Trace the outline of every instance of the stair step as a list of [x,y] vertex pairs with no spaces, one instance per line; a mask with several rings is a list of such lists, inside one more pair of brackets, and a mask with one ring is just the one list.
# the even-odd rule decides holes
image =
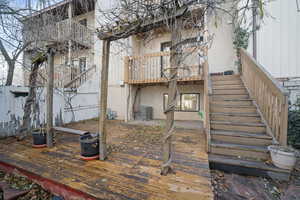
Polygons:
[[257,113],[257,110],[255,106],[246,106],[230,105],[215,105],[211,104],[210,111],[210,112],[215,113],[213,112],[224,113]]
[[248,106],[253,105],[253,104],[252,100],[246,99],[236,99],[238,100],[234,99],[235,100],[230,99],[226,100],[227,99],[215,99],[211,102],[214,106],[215,104],[218,105],[231,105],[244,106]]
[[265,134],[252,133],[244,132],[232,131],[216,130],[212,130],[211,133],[212,139],[216,141],[232,143],[246,145],[252,145],[263,146],[267,146],[272,144],[272,137],[269,136]]
[[254,113],[219,113],[215,112],[210,114],[212,122],[213,121],[229,121],[234,122],[257,123],[261,122],[261,119],[259,115]]
[[213,94],[212,97],[212,101],[222,100],[226,100],[239,99],[250,100],[249,95],[247,94]]
[[218,80],[240,80],[240,75],[212,75],[211,78],[211,80],[215,81]]
[[246,89],[229,89],[231,90],[227,89],[213,89],[213,95],[223,95],[221,94],[225,95],[230,94],[228,95],[239,94],[237,95],[242,94],[242,95],[244,94],[248,94],[248,93]]
[[242,131],[254,133],[265,133],[266,129],[265,125],[261,123],[247,123],[239,122],[221,121],[211,121],[211,128],[215,130],[219,130],[238,131]]
[[213,86],[224,85],[243,85],[243,84],[242,80],[219,80],[217,81],[212,81],[212,86],[215,87]]
[[269,154],[267,148],[268,147],[262,146],[246,145],[230,143],[223,143],[218,141],[212,140],[211,145],[211,153],[223,155],[232,156],[237,156],[243,158],[249,158],[254,159],[265,160],[269,159]]
[[245,89],[244,85],[240,84],[234,84],[230,85],[213,85],[212,88],[215,89],[222,89],[226,90],[239,89]]
[[288,181],[290,176],[290,172],[291,171],[278,168],[271,164],[267,164],[264,162],[252,160],[240,159],[236,157],[232,156],[228,156],[215,154],[209,154],[209,158],[210,166],[212,169],[216,169],[231,173],[237,173],[242,175],[253,176],[261,176],[271,178],[275,178],[281,180]]

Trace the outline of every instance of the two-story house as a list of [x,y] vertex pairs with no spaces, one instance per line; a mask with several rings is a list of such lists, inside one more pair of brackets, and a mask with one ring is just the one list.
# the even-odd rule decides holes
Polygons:
[[[241,60],[241,71],[238,70],[236,52],[233,46],[233,27],[226,12],[219,11],[218,18],[201,19],[207,21],[205,29],[215,38],[203,57],[198,55],[202,53],[197,50],[189,53],[183,65],[178,71],[178,94],[175,116],[175,120],[191,120],[205,123],[203,128],[206,134],[207,145],[211,161],[222,164],[237,165],[274,171],[276,172],[277,168],[265,166],[263,162],[269,159],[267,146],[273,143],[279,143],[286,146],[287,134],[287,94],[264,68],[259,64],[245,50],[240,50]],[[108,107],[117,113],[118,119],[127,121],[138,120],[165,119],[164,113],[168,96],[168,89],[166,77],[170,63],[170,48],[171,34],[162,27],[152,30],[152,36],[150,40],[142,34],[135,34],[120,41],[126,44],[126,48],[118,42],[112,42],[111,46],[108,83]],[[47,29],[46,34],[51,30],[55,30],[53,34],[56,38],[48,41],[57,43],[57,49],[62,49],[55,57],[55,62],[58,67],[57,71],[65,69],[69,72],[63,72],[63,84],[56,87],[76,88],[79,93],[91,92],[98,93],[101,82],[100,72],[102,67],[102,41],[92,34],[100,27],[102,18],[100,10],[110,7],[113,1],[92,1],[90,9],[81,12],[81,1],[69,0],[55,5],[37,13],[33,17],[49,12],[59,13],[58,8],[69,14],[60,21],[50,25],[58,29]],[[206,42],[208,39],[207,35],[194,34],[187,26],[182,34],[186,41],[185,45],[188,52],[195,42]],[[98,97],[82,96],[76,100],[76,105],[88,107],[89,100],[98,101]],[[93,72],[88,77],[86,72],[94,63],[97,74]],[[87,119],[90,115],[87,110],[84,114],[77,111],[77,115],[84,115]],[[75,76],[71,75],[74,67],[76,71]],[[66,50],[60,47],[66,45]],[[70,77],[65,82],[65,77]],[[66,27],[66,31],[60,27]]]

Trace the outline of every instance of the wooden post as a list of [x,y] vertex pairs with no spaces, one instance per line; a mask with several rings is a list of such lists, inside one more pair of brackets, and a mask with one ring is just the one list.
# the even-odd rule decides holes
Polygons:
[[172,160],[171,161],[172,147],[172,137],[174,130],[174,114],[175,108],[177,104],[177,78],[178,68],[180,64],[180,56],[177,55],[180,53],[180,48],[176,45],[180,43],[182,35],[181,36],[182,26],[182,19],[178,18],[173,22],[172,27],[171,39],[172,43],[171,47],[170,64],[171,64],[170,69],[170,74],[168,86],[168,106],[166,112],[165,110],[166,116],[166,126],[165,133],[163,137],[164,138],[163,147],[163,162],[162,166],[161,175],[167,175],[168,173],[172,173],[172,169],[170,165]]
[[46,98],[47,104],[47,146],[49,147],[53,147],[53,94],[54,76],[54,51],[51,47],[50,49],[49,47],[48,52],[47,58],[48,62],[48,73],[47,86],[47,100]]
[[288,123],[288,100],[289,102],[288,96],[284,96],[284,101],[285,103],[283,104],[281,110],[282,108],[281,125],[282,126],[281,128],[282,133],[280,134],[279,141],[280,145],[287,146]]
[[103,42],[102,57],[102,66],[100,78],[100,107],[99,114],[100,112],[99,125],[99,146],[100,160],[104,160],[107,156],[106,137],[106,129],[105,124],[106,126],[107,104],[108,83],[109,59],[110,45],[110,40],[104,40]]

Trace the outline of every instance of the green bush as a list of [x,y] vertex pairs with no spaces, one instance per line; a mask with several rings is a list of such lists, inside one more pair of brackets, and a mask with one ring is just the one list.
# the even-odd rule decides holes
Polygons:
[[288,144],[296,148],[300,149],[300,101],[298,100],[296,104],[292,105],[289,106],[288,121]]

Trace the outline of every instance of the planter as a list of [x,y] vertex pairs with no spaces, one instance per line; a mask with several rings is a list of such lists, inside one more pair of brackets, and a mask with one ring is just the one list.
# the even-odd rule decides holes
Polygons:
[[273,163],[276,167],[289,170],[293,170],[294,167],[296,162],[296,152],[294,149],[287,147],[280,146],[274,145],[272,145],[268,147],[268,151],[269,150],[271,154],[271,158]]
[[46,134],[40,130],[39,129],[37,130],[33,130],[32,133],[33,143],[33,147],[46,147],[46,142],[47,144],[46,138]]
[[99,141],[98,137],[96,137],[92,135],[89,133],[82,135],[79,140],[81,148],[81,155],[83,159],[87,160],[90,158],[98,158],[99,156]]

